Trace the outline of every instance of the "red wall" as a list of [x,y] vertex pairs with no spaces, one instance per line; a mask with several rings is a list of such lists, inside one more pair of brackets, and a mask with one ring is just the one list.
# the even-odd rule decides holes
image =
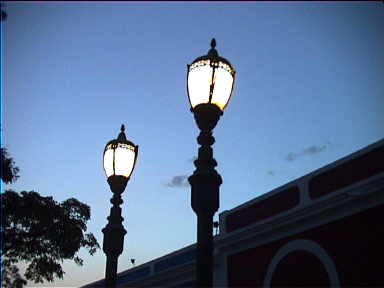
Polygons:
[[[297,239],[306,239],[314,241],[327,251],[335,264],[341,286],[356,286],[375,285],[384,287],[384,266],[383,262],[384,256],[384,205],[380,205],[349,217],[302,232],[286,238],[228,256],[228,283],[230,287],[245,287],[250,286],[255,287],[262,286],[271,260],[279,249],[288,242]],[[310,286],[329,285],[329,280],[322,264],[314,255],[303,251],[297,251],[288,254],[277,267],[272,278],[272,284],[304,286]]]
[[226,217],[226,229],[228,233],[233,231],[244,227],[256,222],[281,213],[290,209],[291,209],[300,203],[300,192],[298,186],[293,186],[281,191],[276,194],[243,208],[236,211],[232,213]]

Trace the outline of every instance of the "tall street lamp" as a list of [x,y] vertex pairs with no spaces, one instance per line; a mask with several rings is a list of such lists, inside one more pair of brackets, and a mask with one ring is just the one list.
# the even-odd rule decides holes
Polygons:
[[198,152],[198,157],[194,162],[196,169],[193,174],[187,179],[191,185],[191,206],[197,216],[197,244],[196,267],[197,287],[212,287],[213,271],[213,216],[219,207],[219,187],[222,183],[222,179],[215,169],[217,163],[213,156],[213,152],[211,146],[215,141],[212,132],[229,101],[231,97],[233,89],[235,77],[235,72],[229,61],[219,56],[215,48],[216,44],[215,38],[211,40],[211,48],[207,55],[199,57],[192,62],[188,67],[187,82],[187,90],[192,112],[200,132],[197,141],[200,146]]
[[103,250],[107,257],[105,277],[107,287],[115,287],[116,283],[118,256],[122,253],[123,249],[124,238],[126,231],[122,225],[123,219],[120,206],[123,202],[121,195],[124,191],[128,181],[129,180],[135,166],[138,153],[138,146],[127,139],[124,132],[125,128],[123,124],[121,127],[121,131],[117,138],[108,142],[104,150],[103,160],[104,168],[110,188],[113,193],[113,196],[110,201],[113,205],[110,211],[110,215],[108,218],[108,223],[105,228],[101,229],[104,235]]

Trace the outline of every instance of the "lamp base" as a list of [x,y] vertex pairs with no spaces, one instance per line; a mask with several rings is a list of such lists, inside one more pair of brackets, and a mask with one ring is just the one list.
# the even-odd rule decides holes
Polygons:
[[194,117],[197,124],[200,130],[207,131],[212,131],[215,127],[220,117],[223,113],[222,111],[217,105],[209,103],[203,103],[205,104],[200,104],[196,106],[192,109],[190,110],[194,113]]
[[108,177],[107,181],[109,185],[111,190],[113,193],[122,194],[124,191],[128,182],[129,178],[123,176],[113,175],[109,177]]

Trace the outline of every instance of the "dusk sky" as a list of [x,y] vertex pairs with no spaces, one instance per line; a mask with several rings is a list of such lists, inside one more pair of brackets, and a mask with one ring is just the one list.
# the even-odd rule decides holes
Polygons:
[[[216,37],[218,53],[229,60],[237,72],[233,97],[214,131],[214,156],[218,163],[217,171],[222,175],[219,214],[384,138],[384,3],[373,2],[159,2],[7,2],[4,6],[9,18],[1,26],[1,44],[2,142],[20,169],[20,180],[6,188],[20,192],[33,190],[59,201],[74,197],[92,207],[88,231],[93,232],[101,246],[103,241],[101,229],[106,225],[111,205],[109,200],[112,196],[102,168],[102,154],[106,143],[117,136],[122,122],[126,125],[126,137],[139,146],[138,162],[123,196],[122,210],[126,231],[123,254],[119,258],[119,272],[131,268],[130,258],[135,258],[138,265],[193,243],[196,239],[196,216],[190,206],[190,189],[185,179],[195,170],[192,160],[197,154],[198,145],[196,141],[199,132],[189,108],[186,90],[186,65],[209,51],[211,38]],[[78,286],[104,278],[105,256],[100,249],[93,257],[83,251],[84,266],[80,267],[72,262],[64,262],[65,278],[44,286]]]

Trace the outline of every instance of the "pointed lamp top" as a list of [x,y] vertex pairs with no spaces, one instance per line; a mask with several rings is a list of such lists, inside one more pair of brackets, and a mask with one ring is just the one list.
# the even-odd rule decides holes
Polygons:
[[125,132],[124,134],[125,130],[125,126],[123,123],[121,126],[121,132],[119,133],[118,140],[127,140],[126,137]]
[[215,38],[212,38],[211,43],[211,48],[215,48],[216,46],[216,42]]
[[216,49],[215,50],[216,45],[216,41],[215,38],[212,38],[211,43],[211,48],[208,53],[208,56],[213,58],[218,57],[218,53]]

